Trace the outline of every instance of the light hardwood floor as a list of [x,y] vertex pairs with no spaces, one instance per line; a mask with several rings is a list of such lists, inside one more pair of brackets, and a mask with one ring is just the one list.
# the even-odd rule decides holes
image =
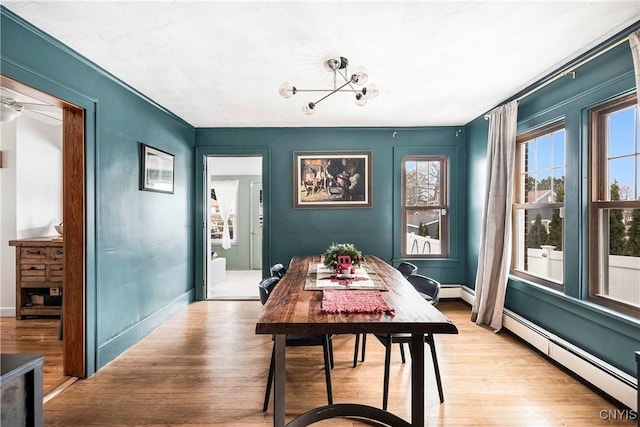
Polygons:
[[[255,334],[255,321],[262,307],[258,301],[206,301],[192,304],[90,378],[79,381],[45,404],[45,426],[268,426],[272,424],[272,409],[264,414],[261,409],[272,344],[270,337]],[[461,301],[443,301],[438,306],[458,327],[460,334],[436,337],[446,403],[439,402],[430,358],[426,365],[425,424],[432,426],[557,426],[635,425],[635,420],[601,420],[601,411],[623,409],[551,363],[543,356],[507,332],[494,333],[469,321],[469,307]],[[382,398],[383,348],[373,337],[369,336],[366,361],[352,368],[354,338],[350,335],[341,335],[334,338],[335,367],[332,372],[335,402],[357,402],[380,407]],[[291,348],[287,350],[286,403],[287,421],[308,409],[326,404],[321,348]],[[389,410],[405,418],[410,416],[410,360],[402,366],[398,350],[394,349],[391,369]],[[315,425],[352,426],[365,424],[353,419],[326,420]]]

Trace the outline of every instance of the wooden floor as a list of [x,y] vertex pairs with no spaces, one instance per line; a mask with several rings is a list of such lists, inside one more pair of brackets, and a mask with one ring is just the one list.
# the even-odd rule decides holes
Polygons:
[[43,395],[47,396],[63,385],[69,382],[70,378],[63,375],[63,341],[59,340],[59,331],[60,319],[51,317],[29,318],[22,320],[17,320],[13,317],[0,317],[0,353],[15,353],[38,354],[44,355],[43,376]]
[[[206,301],[192,304],[90,378],[79,381],[45,404],[45,426],[272,426],[272,410],[261,412],[272,342],[268,336],[254,335],[255,321],[262,307],[258,301]],[[635,425],[635,421],[602,420],[600,411],[622,409],[550,362],[537,352],[505,331],[497,334],[469,322],[469,306],[459,301],[441,301],[438,306],[458,327],[460,334],[436,337],[446,403],[439,403],[431,362],[426,360],[425,423],[430,426],[564,426]],[[352,368],[354,336],[342,335],[334,339],[335,367],[332,372],[335,403],[352,402],[380,406],[382,397],[383,347],[370,335],[366,361]],[[326,404],[321,348],[291,348],[287,350],[286,405],[287,420],[308,409]],[[407,419],[410,415],[410,360],[402,366],[398,350],[392,356],[389,410]],[[347,426],[366,425],[357,420],[336,418],[315,425]]]

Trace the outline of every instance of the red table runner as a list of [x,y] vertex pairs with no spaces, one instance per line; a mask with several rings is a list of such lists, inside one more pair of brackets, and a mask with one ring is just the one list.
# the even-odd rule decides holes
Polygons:
[[337,314],[338,313],[382,313],[393,314],[396,310],[389,305],[378,290],[349,290],[325,289],[323,292],[323,297],[321,309],[323,313]]

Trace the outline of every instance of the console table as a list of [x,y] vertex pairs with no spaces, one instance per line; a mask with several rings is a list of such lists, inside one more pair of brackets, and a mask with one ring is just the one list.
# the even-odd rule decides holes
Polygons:
[[60,316],[61,312],[64,271],[64,251],[62,238],[48,237],[10,240],[8,245],[16,247],[16,318],[21,319],[30,315],[51,315]]

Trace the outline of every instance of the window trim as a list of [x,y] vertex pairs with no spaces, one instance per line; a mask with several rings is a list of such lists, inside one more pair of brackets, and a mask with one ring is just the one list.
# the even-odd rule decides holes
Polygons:
[[[516,242],[517,222],[518,212],[527,209],[538,209],[543,208],[556,209],[565,207],[565,202],[557,203],[549,203],[534,205],[530,203],[519,202],[524,200],[523,193],[523,186],[519,184],[523,172],[520,160],[524,143],[542,136],[561,130],[565,130],[565,187],[567,178],[566,169],[566,134],[565,119],[560,119],[528,131],[516,136],[516,161],[514,167],[514,189],[512,209],[512,231],[511,258],[510,275],[544,286],[560,291],[564,290],[565,269],[564,256],[563,259],[563,282],[559,283],[527,272],[526,270],[518,269],[516,266],[518,250]],[[563,232],[563,253],[566,246]]]
[[[449,157],[442,155],[402,155],[400,164],[401,170],[401,211],[402,225],[401,254],[403,258],[420,259],[447,258],[449,254],[449,227],[448,223],[449,211],[448,179],[449,181],[448,168]],[[406,172],[405,163],[408,161],[439,161],[441,165],[440,176],[440,196],[441,204],[436,206],[420,207],[407,207],[406,202]],[[411,254],[406,252],[407,211],[414,210],[436,210],[439,209],[445,213],[441,213],[440,234],[440,253],[436,254]]]
[[635,105],[639,109],[637,95],[633,93],[595,107],[589,110],[589,169],[588,174],[589,178],[588,219],[588,299],[596,304],[638,317],[640,313],[640,308],[625,302],[599,295],[598,292],[600,285],[599,279],[600,275],[600,213],[601,209],[622,208],[640,208],[640,200],[622,201],[607,201],[608,187],[608,180],[606,174],[606,167],[600,167],[603,158],[606,159],[606,144],[601,142],[607,139],[607,128],[603,123],[604,118],[609,114]]

